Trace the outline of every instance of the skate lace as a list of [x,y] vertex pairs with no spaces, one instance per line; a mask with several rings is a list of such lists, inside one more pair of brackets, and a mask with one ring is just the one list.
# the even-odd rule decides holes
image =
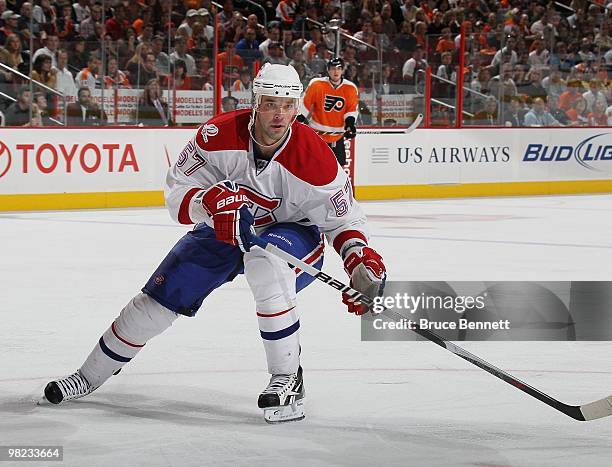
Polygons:
[[93,390],[88,381],[77,371],[73,374],[63,379],[56,381],[63,395],[63,401],[86,395]]
[[287,375],[272,375],[272,376],[268,385],[262,394],[281,394],[291,389],[295,380],[296,376],[295,374],[291,374]]

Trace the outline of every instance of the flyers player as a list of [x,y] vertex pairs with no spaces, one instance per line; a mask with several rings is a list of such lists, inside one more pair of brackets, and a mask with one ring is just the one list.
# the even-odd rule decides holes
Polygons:
[[[194,316],[213,291],[243,273],[255,300],[254,317],[258,320],[271,380],[257,400],[267,422],[295,421],[304,417],[304,387],[300,357],[298,292],[315,280],[252,243],[254,233],[318,269],[322,268],[324,248],[323,235],[342,258],[353,288],[362,292],[382,289],[386,272],[381,256],[368,245],[368,229],[365,215],[353,198],[349,180],[328,147],[311,128],[295,121],[300,107],[302,87],[298,74],[292,66],[266,64],[253,81],[253,108],[221,114],[200,127],[168,172],[165,189],[166,204],[172,218],[179,223],[196,226],[180,239],[137,295],[132,298],[102,335],[85,361],[75,373],[48,383],[44,392],[47,401],[58,404],[90,394],[135,357],[149,340],[167,330],[176,319]],[[343,297],[350,313],[364,314],[364,307]],[[208,358],[223,361],[223,351]],[[237,314],[223,318],[230,324]]]
[[354,83],[343,78],[344,62],[341,58],[332,58],[327,65],[328,77],[311,79],[304,96],[302,111],[297,120],[309,124],[332,149],[340,165],[345,165],[346,161],[344,139],[353,139],[356,135],[355,121],[358,115],[358,90]]

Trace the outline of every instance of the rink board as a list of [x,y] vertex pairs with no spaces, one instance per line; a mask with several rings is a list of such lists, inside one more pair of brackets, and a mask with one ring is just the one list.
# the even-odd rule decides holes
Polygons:
[[[359,134],[356,140],[352,171],[357,199],[370,199],[462,197],[612,192],[612,131],[607,128],[552,128],[511,129],[418,130],[408,135],[388,134]],[[155,129],[119,127],[78,129],[4,129],[0,131],[0,211],[158,206],[163,204],[163,181],[168,168],[194,133],[194,128]]]

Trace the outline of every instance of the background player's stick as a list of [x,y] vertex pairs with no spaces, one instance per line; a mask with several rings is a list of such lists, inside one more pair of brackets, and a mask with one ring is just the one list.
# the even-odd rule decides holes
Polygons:
[[[415,130],[420,124],[423,119],[423,114],[418,114],[415,119],[409,127],[401,128],[379,128],[357,129],[358,134],[408,134]],[[327,135],[333,135],[342,134],[346,131],[331,131],[327,132],[321,131],[317,131],[318,134]]]
[[[429,330],[421,328],[416,324],[412,329],[416,333],[502,380],[553,408],[579,421],[588,421],[612,415],[612,396],[578,406],[569,405],[559,401],[522,381],[510,374],[500,369],[462,348]],[[303,270],[313,277],[322,281],[340,291],[348,294],[356,300],[367,305],[373,305],[373,299],[362,294],[341,282],[309,265],[270,243],[254,235],[253,241],[258,246],[286,261],[290,264]],[[392,317],[396,319],[406,319],[400,314],[388,309],[383,314],[388,317]]]

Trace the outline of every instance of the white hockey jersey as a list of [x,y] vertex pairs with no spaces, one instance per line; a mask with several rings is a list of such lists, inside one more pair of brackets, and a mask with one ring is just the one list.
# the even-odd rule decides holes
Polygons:
[[199,128],[194,138],[185,146],[177,161],[169,170],[166,181],[165,193],[167,206],[173,219],[182,224],[206,223],[212,227],[212,222],[201,205],[201,195],[219,181],[230,180],[241,186],[246,192],[252,204],[250,209],[255,219],[255,228],[258,233],[272,224],[287,222],[316,225],[338,252],[357,239],[367,244],[368,234],[365,215],[353,198],[350,180],[338,164],[332,151],[311,128],[298,122],[294,122],[286,139],[269,161],[255,160],[253,152],[253,144],[248,131],[250,113],[248,109],[223,114],[210,120]]

